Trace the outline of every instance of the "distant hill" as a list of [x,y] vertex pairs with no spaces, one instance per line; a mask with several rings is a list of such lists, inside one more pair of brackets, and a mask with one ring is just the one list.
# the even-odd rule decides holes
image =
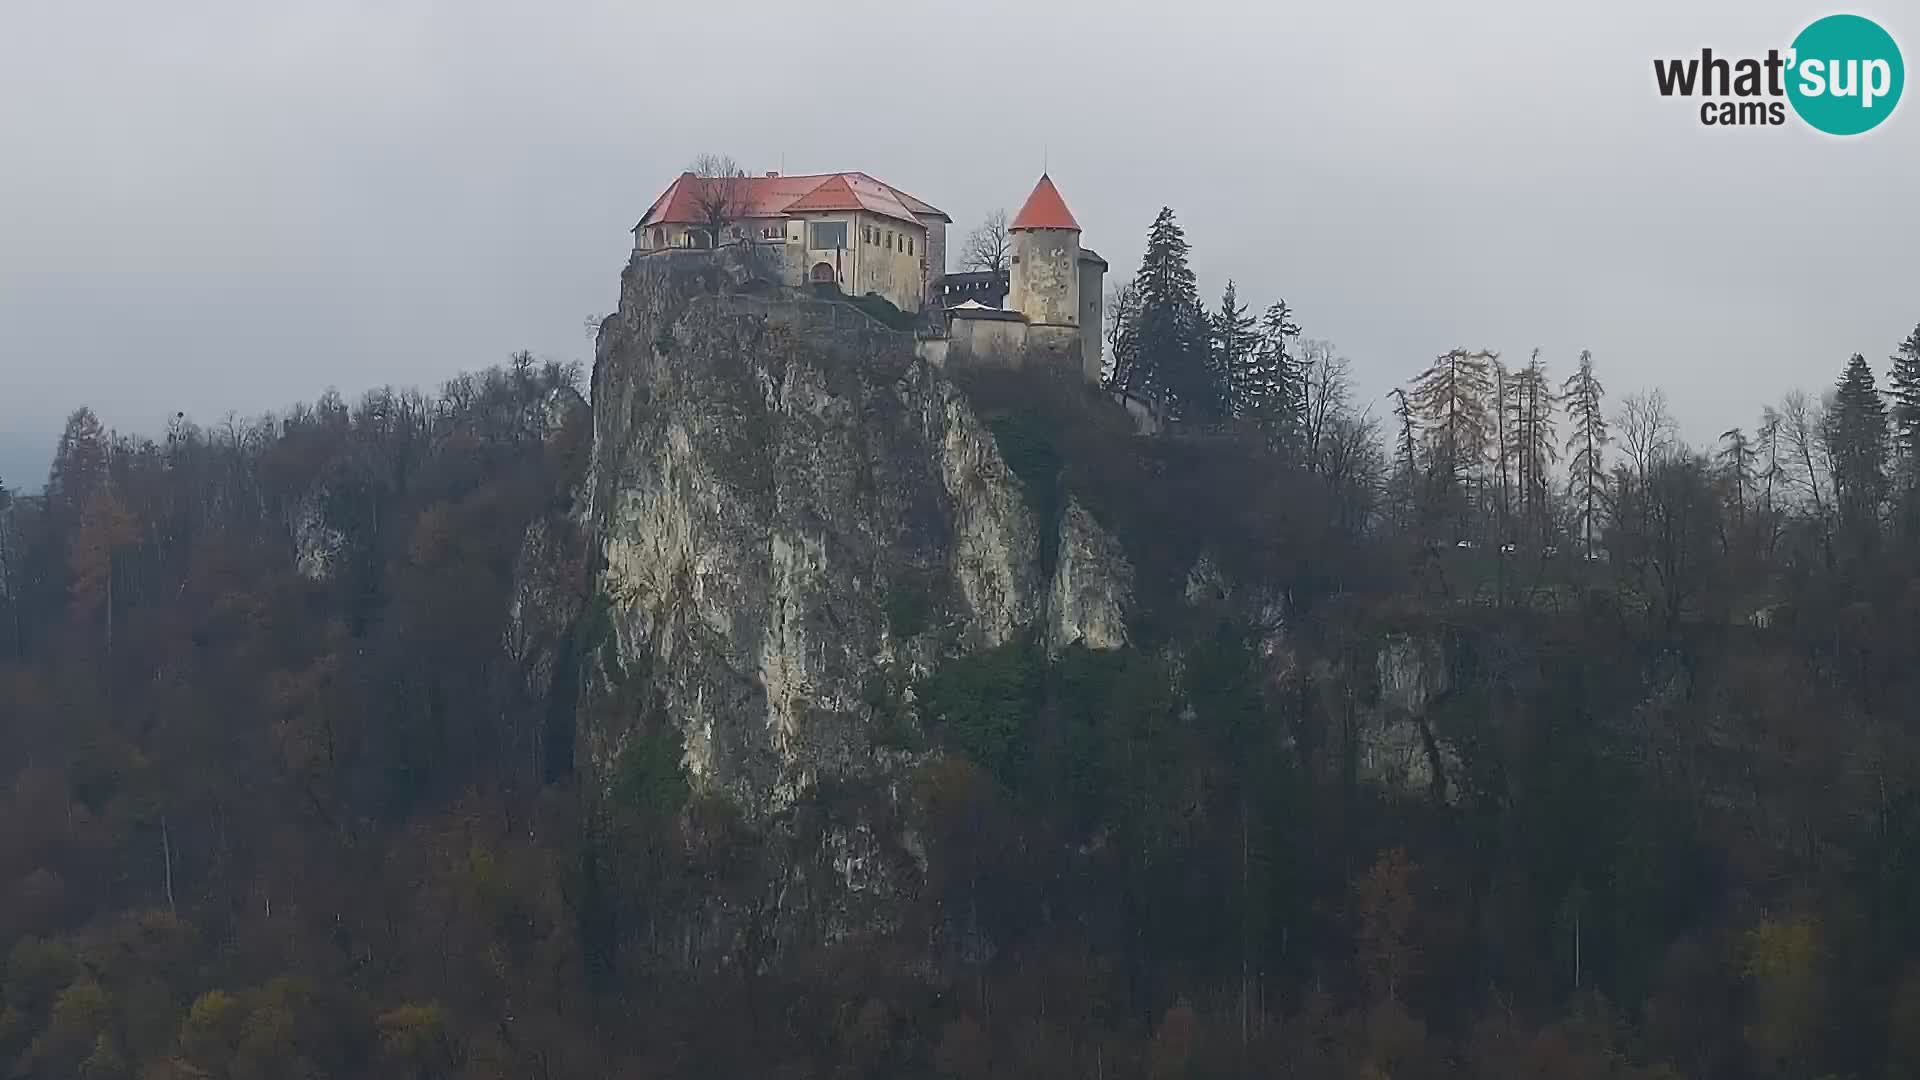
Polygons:
[[0,480],[10,491],[37,492],[44,484],[54,447],[58,438],[57,431],[43,432],[0,431]]

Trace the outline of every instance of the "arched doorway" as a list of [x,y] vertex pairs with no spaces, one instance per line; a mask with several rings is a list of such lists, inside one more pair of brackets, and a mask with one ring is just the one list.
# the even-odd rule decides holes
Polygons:
[[830,264],[823,261],[816,264],[811,270],[811,280],[816,283],[834,283],[836,279],[836,274],[834,269]]

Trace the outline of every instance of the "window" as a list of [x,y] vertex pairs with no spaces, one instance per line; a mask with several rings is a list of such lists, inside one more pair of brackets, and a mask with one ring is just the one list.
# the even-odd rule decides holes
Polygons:
[[841,249],[847,247],[848,227],[845,221],[812,222],[810,247],[817,250]]
[[912,238],[910,236],[907,241],[907,252],[910,256],[914,253],[914,247]]

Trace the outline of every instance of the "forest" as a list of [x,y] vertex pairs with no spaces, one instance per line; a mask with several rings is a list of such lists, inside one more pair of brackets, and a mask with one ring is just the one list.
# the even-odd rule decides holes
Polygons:
[[[1705,448],[1686,445],[1657,388],[1609,396],[1601,357],[1524,360],[1459,347],[1417,367],[1383,424],[1356,408],[1348,364],[1280,302],[1253,316],[1231,286],[1213,311],[1197,299],[1185,236],[1163,210],[1139,274],[1109,297],[1109,386],[1155,400],[1181,434],[1117,444],[1092,435],[1111,399],[1078,386],[978,387],[977,401],[1038,510],[1070,487],[1115,524],[1145,579],[1202,544],[1232,574],[1282,583],[1295,662],[1275,675],[1260,626],[1230,604],[1151,602],[1132,648],[1049,654],[1032,640],[952,658],[903,687],[876,677],[867,722],[912,765],[885,791],[822,784],[774,821],[754,821],[690,781],[670,727],[591,778],[573,760],[574,698],[605,611],[585,565],[561,573],[584,593],[564,672],[535,687],[502,651],[528,527],[570,531],[593,447],[579,369],[522,354],[429,393],[388,389],[205,426],[181,415],[153,439],[113,433],[83,406],[70,415],[42,495],[0,498],[0,1069],[14,1078],[708,1077],[1888,1078],[1920,1072],[1920,327],[1879,359],[1837,357],[1818,394],[1795,392]],[[856,812],[917,836],[925,865],[885,920],[852,935],[770,939],[755,914],[807,878],[807,850]],[[1424,791],[1365,782],[1356,710],[1379,692],[1379,642],[1393,634],[1441,643],[1450,675],[1431,724],[1457,753]],[[720,963],[683,963],[672,943],[677,918],[715,896],[750,916]]]

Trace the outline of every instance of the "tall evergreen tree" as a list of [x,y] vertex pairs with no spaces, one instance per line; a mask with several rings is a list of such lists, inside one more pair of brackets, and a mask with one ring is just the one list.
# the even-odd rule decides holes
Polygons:
[[1258,320],[1249,314],[1247,305],[1239,300],[1235,283],[1229,279],[1223,292],[1219,307],[1208,319],[1209,341],[1212,367],[1226,389],[1227,415],[1236,419],[1255,415],[1272,389],[1258,363],[1257,352],[1262,343]]
[[45,491],[49,513],[61,530],[70,530],[76,527],[96,488],[106,480],[111,452],[110,440],[107,431],[90,408],[82,406],[70,414],[58,443]]
[[1842,525],[1862,537],[1877,529],[1879,511],[1887,493],[1888,421],[1886,406],[1876,386],[1872,370],[1863,356],[1855,353],[1838,383],[1832,408],[1827,412],[1825,437],[1831,462],[1833,494]]
[[1920,325],[1900,344],[1891,358],[1889,394],[1893,402],[1891,413],[1894,444],[1908,486],[1913,485],[1920,466]]
[[1247,381],[1257,389],[1250,401],[1252,407],[1248,414],[1273,448],[1284,450],[1300,445],[1305,409],[1305,379],[1296,344],[1301,329],[1294,321],[1290,307],[1282,299],[1269,306],[1258,321],[1258,342],[1251,358],[1254,375]]
[[1606,473],[1603,453],[1610,438],[1603,407],[1604,389],[1595,375],[1590,351],[1582,350],[1577,370],[1564,382],[1562,389],[1571,428],[1565,447],[1571,456],[1569,463],[1569,496],[1578,508],[1585,553],[1592,554],[1598,515],[1606,496]]
[[1203,314],[1193,273],[1188,264],[1189,245],[1170,208],[1162,207],[1149,233],[1146,253],[1139,276],[1138,356],[1126,389],[1158,398],[1171,416],[1193,422],[1205,422],[1223,415],[1224,395],[1207,356]]

